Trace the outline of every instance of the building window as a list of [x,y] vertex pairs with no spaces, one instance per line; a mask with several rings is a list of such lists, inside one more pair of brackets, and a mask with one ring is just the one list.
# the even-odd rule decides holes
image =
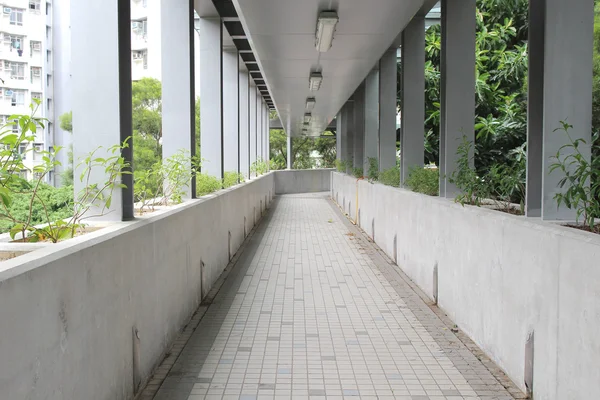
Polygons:
[[26,159],[27,155],[27,144],[20,144],[18,150],[18,152],[22,159]]
[[136,50],[132,52],[134,62],[139,61],[143,62],[143,67],[144,69],[148,69],[148,59],[147,50]]
[[23,24],[23,9],[13,8],[11,8],[10,19],[10,23],[11,25],[15,25],[22,26]]
[[51,110],[52,102],[50,98],[48,98],[47,101],[47,110],[49,111]]
[[51,75],[49,74],[47,74],[47,87],[50,87]]
[[51,51],[49,50],[47,50],[47,62],[50,62],[51,58]]
[[25,76],[25,63],[19,63],[13,62],[10,64],[11,74],[11,79],[22,80],[24,80]]
[[46,3],[46,15],[50,15],[51,8],[51,4],[47,2]]
[[132,21],[132,30],[134,34],[145,39],[146,39],[147,35],[147,20],[146,19],[142,20]]
[[30,41],[30,57],[32,57],[35,51],[36,52],[40,52],[41,50],[41,42],[39,41]]
[[36,92],[32,92],[32,95],[31,93],[32,100],[36,99],[41,101],[42,97],[42,93]]
[[[38,79],[41,77],[42,69],[41,67],[31,67],[31,72],[30,70],[31,76],[31,80],[32,84],[34,79]],[[33,98],[33,95],[32,96]]]
[[29,0],[29,11],[32,13],[36,14],[40,14],[41,12],[41,1],[39,0]]
[[14,90],[12,91],[11,104],[13,106],[20,106],[24,105],[25,101],[25,92],[22,90]]

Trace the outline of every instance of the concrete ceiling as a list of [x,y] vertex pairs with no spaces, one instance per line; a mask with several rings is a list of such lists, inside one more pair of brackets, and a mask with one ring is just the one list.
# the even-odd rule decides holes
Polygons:
[[[313,95],[316,99],[309,135],[319,136],[387,49],[393,44],[398,44],[397,37],[414,15],[426,13],[436,2],[429,0],[233,0],[233,3],[284,127],[289,135],[296,136],[301,135],[306,98]],[[319,11],[337,9],[339,20],[331,49],[323,54],[315,50],[315,33]],[[319,91],[311,92],[308,87],[308,81],[311,70],[321,70],[323,75],[323,83]]]

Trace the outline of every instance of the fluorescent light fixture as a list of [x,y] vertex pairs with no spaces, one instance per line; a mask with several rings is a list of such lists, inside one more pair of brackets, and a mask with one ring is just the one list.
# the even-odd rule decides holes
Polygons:
[[305,113],[304,116],[304,124],[309,124],[312,118],[312,117],[311,113]]
[[324,11],[319,14],[317,25],[315,47],[320,52],[325,52],[329,50],[331,46],[336,28],[339,19],[336,11]]
[[310,112],[311,111],[312,111],[316,103],[316,101],[314,97],[308,97],[306,101],[306,110]]
[[309,87],[310,91],[317,91],[320,89],[323,79],[323,75],[319,72],[311,72],[309,80]]

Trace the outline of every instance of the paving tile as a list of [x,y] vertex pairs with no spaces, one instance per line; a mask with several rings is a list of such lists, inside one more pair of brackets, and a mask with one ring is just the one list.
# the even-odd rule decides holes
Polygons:
[[406,400],[482,398],[512,399],[511,395],[490,372],[495,366],[487,361],[483,363],[472,353],[478,349],[465,346],[440,317],[419,296],[393,265],[381,261],[374,246],[342,216],[323,193],[278,196],[248,241],[238,261],[196,328],[178,340],[176,350],[183,353],[160,366],[150,385],[158,390],[155,400],[237,399],[242,400],[314,399],[319,400],[366,399],[402,399]]

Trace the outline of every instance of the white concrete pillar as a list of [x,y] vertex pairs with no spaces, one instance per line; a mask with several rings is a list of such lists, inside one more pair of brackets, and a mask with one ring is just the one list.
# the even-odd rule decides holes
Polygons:
[[[543,45],[544,50],[543,79],[543,142],[541,147],[543,151],[542,175],[542,219],[547,220],[561,220],[574,221],[576,217],[576,210],[570,210],[563,206],[558,209],[554,195],[568,188],[558,188],[558,183],[565,176],[560,170],[550,171],[551,166],[555,161],[552,157],[565,145],[569,143],[567,135],[564,131],[556,131],[564,121],[573,126],[568,132],[573,140],[584,139],[588,145],[580,145],[579,150],[589,162],[591,155],[590,145],[591,141],[593,62],[594,1],[584,1],[546,0],[545,8],[545,23]],[[528,145],[539,149],[539,130],[535,141],[536,133],[529,131],[532,142]],[[544,13],[538,5],[533,11],[537,13]],[[567,154],[570,149],[563,149],[562,153]],[[533,180],[533,170],[529,178]],[[539,41],[533,44],[540,45]]]
[[262,97],[258,88],[257,87],[256,96],[256,121],[257,125],[256,129],[257,139],[256,137],[257,143],[256,148],[257,152],[256,156],[258,160],[264,160],[262,148],[263,140],[263,131],[262,108]]
[[457,188],[448,181],[457,167],[457,151],[464,135],[468,141],[474,142],[475,96],[475,48],[476,26],[476,0],[442,0],[441,95],[440,150],[440,196],[454,198],[457,194]]
[[237,49],[223,49],[223,109],[224,147],[224,171],[229,172],[238,172],[239,164],[239,102],[239,55]]
[[[75,170],[74,192],[76,196],[86,186],[86,182],[80,182],[81,167],[77,167],[80,160],[101,146],[105,149],[118,145],[132,135],[131,72],[131,22],[129,1],[120,0],[107,4],[100,2],[89,2],[75,1],[71,2],[71,64],[72,78],[73,146]],[[123,183],[127,185],[127,189],[114,189],[110,210],[100,219],[117,221],[133,218],[133,181],[131,175],[123,175]],[[92,170],[90,183],[97,183],[101,185],[106,181],[106,173],[99,168]],[[129,139],[130,148],[121,154],[130,162],[133,144]],[[102,157],[107,154],[103,149],[96,153],[96,157]],[[103,22],[101,32],[96,29],[99,20]],[[90,210],[90,215],[98,214],[99,210]],[[97,117],[102,114],[101,124]]]
[[249,77],[248,72],[244,64],[240,62],[239,80],[239,99],[240,143],[240,171],[248,180],[250,176],[250,133],[249,126],[250,122],[249,117]]
[[[193,8],[188,0],[177,0],[176,5],[170,0],[161,0],[161,41],[162,53],[161,68],[163,72],[162,79],[162,141],[163,161],[182,151],[191,156],[195,150],[195,117],[194,58],[194,43]],[[184,198],[193,198],[193,184],[183,190],[185,190]],[[191,162],[187,167],[191,169]]]
[[368,171],[370,167],[370,159],[375,159],[379,169],[379,72],[378,65],[368,75],[365,80],[365,110],[364,149],[364,165],[363,172],[364,176],[368,176]]
[[249,126],[250,132],[250,165],[254,164],[257,160],[257,126],[256,115],[257,117],[256,108],[256,87],[251,80],[249,88],[249,110],[250,122]]
[[354,160],[354,138],[355,134],[354,115],[354,100],[350,99],[345,105],[342,111],[342,126],[343,128],[342,145],[343,158],[346,163],[346,173],[352,173],[352,171]]
[[268,107],[265,101],[263,99],[263,129],[264,133],[263,140],[263,146],[264,150],[263,151],[264,159],[267,164],[267,168],[269,168],[269,161],[270,157],[269,150],[269,114]]
[[354,121],[353,125],[354,131],[354,139],[353,143],[354,147],[353,154],[353,168],[364,168],[364,141],[365,119],[365,84],[363,80],[353,95],[354,105],[353,117]]
[[289,170],[293,169],[293,158],[292,139],[288,134],[287,139],[287,169]]
[[379,154],[380,172],[396,166],[396,135],[397,93],[397,47],[391,47],[381,58],[379,64]]
[[401,166],[401,185],[405,182],[412,168],[422,168],[424,161],[424,132],[425,110],[425,20],[423,16],[415,16],[404,30],[402,38],[402,92],[403,96],[402,103],[403,108],[402,117]]
[[342,141],[343,143],[342,134],[343,129],[342,124],[342,112],[344,105],[341,110],[338,113],[336,117],[336,160],[341,161],[343,160],[342,149]]
[[200,45],[200,88],[201,108],[200,112],[201,130],[201,156],[204,160],[202,167],[202,171],[219,179],[223,178],[224,167],[223,162],[223,97],[222,93],[223,75],[222,49],[223,33],[223,28],[220,18],[200,18],[199,23]]

